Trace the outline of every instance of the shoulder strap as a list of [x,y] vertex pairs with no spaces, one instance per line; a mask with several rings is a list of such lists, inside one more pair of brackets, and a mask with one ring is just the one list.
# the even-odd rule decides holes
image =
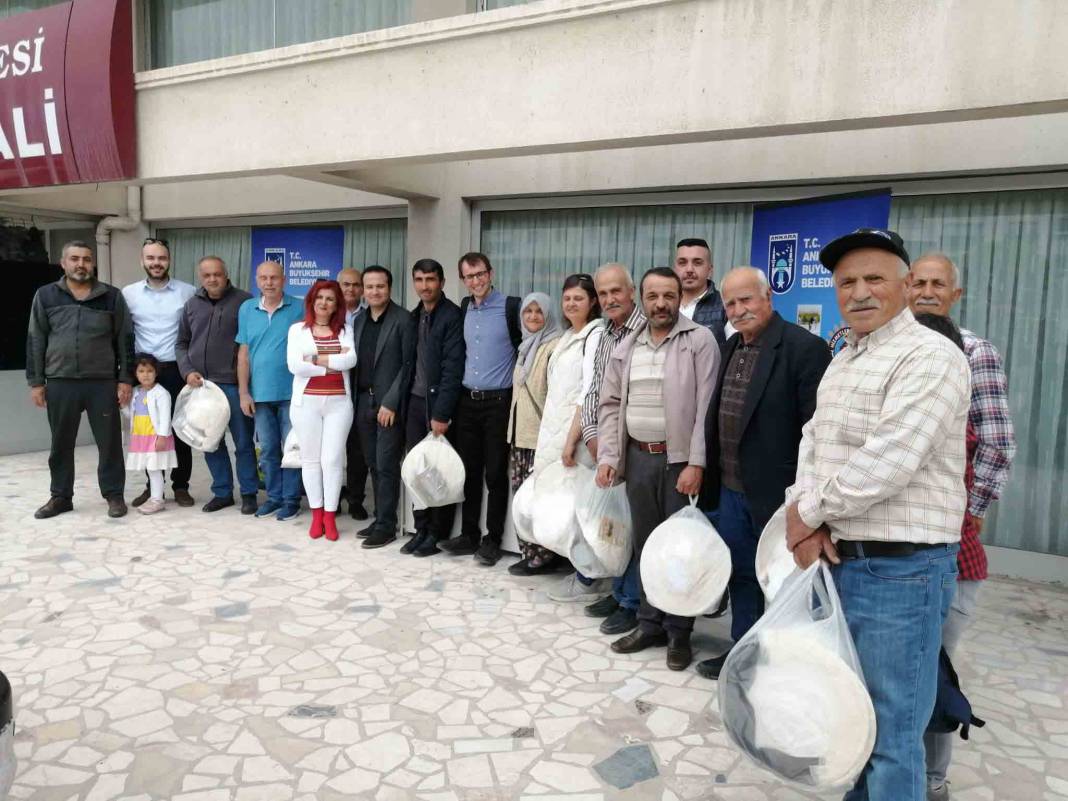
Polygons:
[[460,306],[461,315],[465,317],[470,304],[470,294],[462,298]]
[[521,298],[513,296],[506,296],[506,317],[509,333],[513,348],[517,349],[522,340],[522,332],[520,324],[520,312]]

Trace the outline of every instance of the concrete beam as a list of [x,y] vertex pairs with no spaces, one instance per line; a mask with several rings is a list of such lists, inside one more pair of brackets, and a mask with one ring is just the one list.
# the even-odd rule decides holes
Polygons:
[[443,165],[427,165],[406,173],[394,172],[387,169],[373,170],[296,170],[286,173],[292,176],[335,186],[407,200],[431,200],[439,198],[443,172]]

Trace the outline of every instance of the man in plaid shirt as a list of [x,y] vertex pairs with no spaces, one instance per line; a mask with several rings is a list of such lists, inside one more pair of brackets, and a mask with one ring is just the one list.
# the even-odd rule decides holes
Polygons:
[[[980,582],[987,577],[987,560],[979,536],[989,504],[999,498],[1017,448],[1007,402],[1007,381],[998,351],[992,344],[965,329],[960,329],[962,345],[969,362],[972,384],[969,412],[969,444],[968,505],[962,530],[961,548],[958,557],[959,578],[957,591],[943,628],[943,645],[951,656],[974,614]],[[959,269],[949,257],[941,253],[930,253],[913,262],[909,288],[909,304],[915,314],[927,313],[948,318],[951,310],[963,294]],[[954,735],[950,734],[926,734],[928,798],[932,801],[942,801],[949,798],[946,775],[951,756]]]
[[942,624],[956,586],[956,557],[965,507],[965,434],[970,394],[970,375],[966,357],[946,338],[918,324],[906,304],[909,257],[897,233],[875,229],[862,229],[829,243],[820,253],[821,263],[832,272],[839,307],[850,330],[845,348],[833,359],[819,386],[815,414],[802,430],[796,484],[787,490],[787,543],[802,569],[823,556],[833,563],[832,572],[875,711],[877,732],[872,755],[845,801],[924,801],[926,796],[924,734],[935,702]]

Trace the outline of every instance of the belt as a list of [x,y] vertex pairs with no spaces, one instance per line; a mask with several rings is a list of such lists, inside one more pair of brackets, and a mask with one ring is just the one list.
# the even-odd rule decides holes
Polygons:
[[465,387],[463,389],[465,396],[474,401],[485,401],[508,400],[511,398],[511,389],[493,390],[472,390]]
[[646,453],[653,454],[665,454],[667,451],[667,442],[644,442],[636,440],[631,440],[636,446],[640,450]]
[[942,547],[946,547],[946,543],[926,543],[840,540],[835,544],[839,555],[845,558],[854,559],[909,556],[919,551]]

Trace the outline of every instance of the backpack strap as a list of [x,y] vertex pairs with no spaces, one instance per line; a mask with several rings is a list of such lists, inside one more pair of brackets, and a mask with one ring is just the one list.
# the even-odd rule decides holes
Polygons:
[[506,319],[513,349],[517,349],[522,340],[522,331],[520,323],[520,314],[521,298],[513,296],[506,296]]

